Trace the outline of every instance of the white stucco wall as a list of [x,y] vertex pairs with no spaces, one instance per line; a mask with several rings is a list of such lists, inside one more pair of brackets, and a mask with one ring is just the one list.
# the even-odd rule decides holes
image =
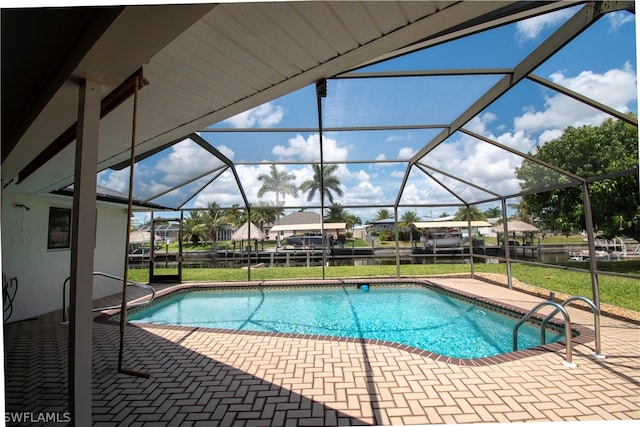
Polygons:
[[[62,289],[64,281],[70,274],[70,249],[48,250],[47,245],[49,210],[50,206],[71,208],[72,202],[70,198],[47,196],[24,196],[4,193],[2,197],[2,219],[1,228],[2,272],[7,279],[17,277],[18,290],[13,303],[13,313],[7,322],[26,319],[62,308]],[[121,206],[98,204],[97,215],[96,246],[94,256],[94,271],[101,271],[122,277],[124,270],[124,258],[126,250],[126,210]],[[95,297],[112,294],[121,290],[122,282],[97,278],[92,285]],[[29,207],[29,211],[15,206],[22,203]]]

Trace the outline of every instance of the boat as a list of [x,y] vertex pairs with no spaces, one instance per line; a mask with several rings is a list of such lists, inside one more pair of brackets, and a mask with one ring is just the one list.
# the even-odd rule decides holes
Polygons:
[[[569,251],[569,260],[574,261],[586,261],[590,259],[589,250],[581,250],[579,251]],[[595,252],[597,260],[608,261],[611,259],[609,252],[600,250],[596,250]]]
[[479,228],[488,228],[492,225],[485,221],[431,221],[427,222],[415,222],[410,224],[410,227],[420,233],[420,242],[423,249],[435,250],[440,249],[460,248],[469,242],[469,235],[473,234],[468,230],[469,226],[477,232]]
[[[594,242],[594,246],[597,260],[608,261],[613,259],[618,261],[626,259],[627,253],[626,245],[623,239],[617,236],[610,240],[602,238],[596,238]],[[576,261],[585,261],[590,258],[588,250],[582,250],[580,251],[569,251],[569,260]]]
[[423,249],[432,248],[434,249],[439,248],[447,248],[462,247],[468,239],[465,235],[464,237],[459,229],[436,229],[432,230],[426,230],[421,238],[421,241]]

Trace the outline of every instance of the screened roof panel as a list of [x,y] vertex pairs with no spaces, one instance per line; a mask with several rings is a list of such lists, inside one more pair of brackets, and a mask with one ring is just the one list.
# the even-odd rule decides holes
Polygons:
[[[175,209],[179,209],[181,205],[183,205],[193,193],[195,190],[195,186],[193,183],[170,191],[165,194],[160,195],[152,199],[148,200],[148,202],[171,208]],[[194,191],[189,191],[190,187]]]
[[177,209],[183,209],[187,207],[193,206],[199,195],[206,189],[208,185],[216,180],[229,169],[225,166],[205,176],[181,186],[178,188],[163,194],[159,195],[150,201],[164,206],[168,206]]
[[458,176],[453,176],[438,170],[433,170],[418,164],[417,167],[431,179],[435,185],[443,186],[442,188],[453,194],[458,202],[458,206],[465,204],[470,204],[485,203],[491,200],[497,201],[498,197],[495,192],[474,182],[462,179]]
[[339,203],[345,206],[380,206],[392,204],[401,187],[402,181],[406,167],[406,163],[399,162],[397,163],[392,162],[390,163],[362,163],[347,165],[338,165],[338,170],[336,176],[340,179],[343,186],[344,195],[339,199]]
[[[264,128],[318,128],[318,123],[316,101],[316,94],[315,85],[309,85],[257,107],[236,115],[230,118],[206,127],[205,129],[227,129]],[[292,108],[291,105],[305,105],[306,109]]]
[[423,125],[446,125],[450,123],[502,77],[502,75],[478,75],[466,76],[457,75],[453,76],[387,77],[328,80],[327,85],[327,95],[323,103],[323,127],[349,127]]
[[[185,203],[182,209],[206,209],[210,204],[215,202],[220,207],[229,207],[237,205],[244,209],[245,205],[240,188],[231,169],[227,168],[216,175],[214,180],[202,180],[202,183],[207,185],[193,197]],[[210,178],[214,178],[212,175]]]
[[518,192],[518,183],[514,173],[514,168],[520,164],[522,158],[507,151],[487,143],[457,132],[446,141],[433,150],[426,156],[420,160],[420,164],[432,169],[457,177],[461,180],[469,182],[481,188],[485,188],[498,194],[513,194]]
[[366,161],[372,163],[376,161],[384,162],[389,161],[407,161],[419,150],[436,136],[443,129],[438,127],[426,129],[413,129],[399,128],[388,130],[338,131],[325,131],[323,140],[324,152],[324,157],[330,161],[343,160],[354,162]]
[[[306,206],[297,187],[304,181],[312,176],[311,166],[305,164],[297,165],[276,165],[269,163],[261,164],[238,164],[234,167],[249,205],[270,204],[286,207]],[[200,193],[193,201],[192,206],[198,208],[205,207],[207,203],[215,201],[222,207],[227,207],[236,204],[244,208],[245,202],[232,170],[230,168]],[[274,176],[272,166],[276,168],[276,172]]]
[[[554,75],[559,79],[568,83],[571,78],[582,76],[578,81],[585,83],[591,79],[601,78],[600,83],[607,83],[606,73],[624,69],[628,62],[634,76],[637,69],[636,46],[637,41],[634,27],[635,16],[631,12],[623,10],[607,14],[587,28],[577,37],[572,40],[535,70],[535,74],[548,78]],[[582,92],[577,84],[572,83],[573,89]],[[609,75],[609,78],[620,77],[623,75]],[[593,98],[598,98],[598,94],[592,94]],[[591,93],[588,86],[582,86]],[[605,102],[604,98],[599,100]]]
[[[536,153],[537,147],[548,141],[559,137],[567,126],[579,127],[590,124],[598,125],[608,118],[618,118],[611,116],[614,112],[606,109],[612,104],[603,105],[604,110],[580,99],[569,96],[530,79],[524,79],[495,101],[463,127],[523,153]],[[604,82],[604,75],[599,75],[590,85],[603,85],[608,92],[619,92],[617,84],[636,90],[636,82],[629,80],[625,83],[612,81]],[[636,96],[629,96],[629,91],[624,91],[626,95],[610,95],[610,97],[623,97],[629,100],[628,105],[635,105]],[[588,93],[602,92],[602,90],[587,89]],[[514,117],[514,111],[519,113]],[[628,111],[631,107],[625,107]]]
[[[307,181],[314,181],[315,172],[312,164],[286,165],[285,164],[241,164],[234,166],[248,201],[251,205],[270,204],[290,209],[302,209],[320,205],[319,191],[317,185],[310,200],[309,195],[314,186],[310,186],[305,191],[299,188]],[[327,163],[324,168],[336,168],[330,175],[338,178],[341,194],[330,188],[335,203],[345,206],[374,206],[390,204],[400,188],[406,164],[389,162],[383,164],[369,163],[347,164],[339,163],[335,164]],[[220,206],[245,205],[242,196],[230,168],[222,174],[182,208],[205,208],[209,202],[217,201]],[[274,165],[276,169],[276,176],[282,177],[273,181],[284,183],[279,187],[271,185]],[[329,196],[325,196],[325,207],[330,205]],[[296,192],[287,192],[287,188],[297,188]],[[281,188],[277,192],[271,188]],[[377,185],[371,184],[374,179]]]
[[[191,139],[187,138],[168,147],[152,155],[139,160],[135,164],[133,186],[133,196],[138,200],[146,202],[152,201],[166,207],[176,207],[194,191],[198,184],[194,183],[224,167],[224,163]],[[128,195],[129,176],[129,166],[119,170],[108,169],[100,172],[97,178],[99,186]]]
[[[356,71],[403,71],[419,69],[466,69],[512,67],[530,54],[535,46],[527,42],[533,39],[541,39],[547,36],[556,29],[578,10],[580,6],[561,10],[544,15],[546,19],[533,18],[516,23],[507,24],[487,31],[483,31],[430,47],[360,68]],[[495,40],[501,40],[498,45]]]
[[450,191],[445,185],[435,180],[418,167],[414,165],[411,169],[408,177],[400,195],[399,205],[404,206],[428,206],[432,207],[455,206],[459,206],[464,203]]
[[[130,168],[129,167],[119,170],[106,169],[97,174],[97,187],[105,188],[110,191],[120,193],[124,197],[129,195],[129,174]],[[137,198],[135,192],[134,192],[132,197]]]
[[[308,132],[295,130],[291,131],[274,131],[274,128],[254,131],[250,130],[203,132],[202,136],[210,144],[236,163],[259,162],[316,162],[320,161],[320,152],[319,135],[317,131]],[[333,145],[332,148],[339,148]],[[331,140],[326,143],[331,144]]]
[[[478,139],[471,135],[458,132],[445,142],[434,149],[424,158],[420,160],[419,164],[438,173],[455,177],[460,180],[468,182],[481,189],[486,189],[486,193],[492,193],[502,196],[517,194],[525,189],[515,171],[521,167],[524,157],[516,152],[508,150],[492,144],[484,139]],[[544,165],[535,167],[535,173],[532,177],[544,175],[544,179],[537,179],[534,187],[529,186],[527,190],[543,191],[571,183],[575,186],[579,181],[550,167]],[[472,203],[484,200],[484,196],[468,190],[464,193],[458,193],[467,201]],[[517,151],[517,144],[512,141],[506,141],[505,145]],[[454,188],[461,188],[459,184]]]

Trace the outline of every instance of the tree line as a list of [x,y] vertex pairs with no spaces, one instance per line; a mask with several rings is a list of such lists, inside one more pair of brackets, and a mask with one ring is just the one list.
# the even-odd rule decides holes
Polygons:
[[[540,146],[532,157],[588,180],[588,192],[592,207],[592,215],[595,231],[610,237],[623,234],[640,240],[640,202],[638,176],[638,128],[624,121],[609,119],[598,126],[590,125],[566,128],[561,136]],[[538,223],[539,227],[567,234],[573,234],[586,229],[586,208],[582,185],[568,176],[560,174],[552,169],[530,160],[524,160],[516,172],[523,194],[522,201],[528,216]],[[554,189],[559,184],[574,184]]]

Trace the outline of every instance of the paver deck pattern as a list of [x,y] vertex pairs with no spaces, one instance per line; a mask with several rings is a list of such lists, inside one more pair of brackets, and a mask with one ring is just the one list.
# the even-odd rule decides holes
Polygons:
[[[601,320],[603,360],[592,357],[594,341],[574,345],[573,358],[576,368],[563,366],[564,348],[538,351],[529,356],[503,362],[474,366],[447,362],[396,346],[360,341],[329,340],[285,335],[234,333],[182,327],[134,326],[127,327],[124,368],[151,374],[149,379],[117,373],[119,326],[105,322],[95,322],[93,332],[93,422],[95,426],[291,426],[448,424],[640,419],[640,326],[604,316]],[[44,315],[37,319],[10,324],[5,327],[5,362],[6,410],[10,413],[64,413],[66,409],[66,358],[67,326],[60,324],[61,314],[57,312]],[[440,284],[527,310],[542,300],[533,296],[477,280],[457,277],[429,279]],[[569,308],[572,323],[593,329],[593,314],[577,308]]]

